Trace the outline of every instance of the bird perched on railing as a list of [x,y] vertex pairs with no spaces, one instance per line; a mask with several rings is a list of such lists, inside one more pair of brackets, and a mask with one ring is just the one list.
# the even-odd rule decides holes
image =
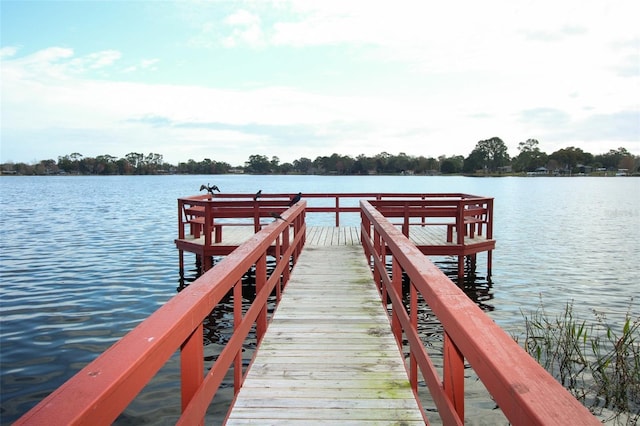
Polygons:
[[299,193],[292,198],[289,204],[289,208],[290,207],[294,205],[298,202],[300,201],[302,195],[300,191]]
[[277,221],[279,219],[284,220],[282,221],[289,222],[279,214],[275,212],[271,212],[270,215]]
[[220,192],[220,189],[215,185],[211,186],[209,183],[206,185],[201,185],[200,190],[201,191],[206,189],[211,195],[213,198],[214,194],[214,191]]
[[254,201],[258,201],[256,200],[261,196],[262,190],[259,190],[254,196]]

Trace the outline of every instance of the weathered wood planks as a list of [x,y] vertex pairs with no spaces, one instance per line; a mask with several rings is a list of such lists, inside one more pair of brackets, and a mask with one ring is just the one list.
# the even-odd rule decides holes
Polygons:
[[[339,227],[331,226],[311,226],[307,228],[306,245],[319,246],[354,245],[360,245],[360,228],[355,226],[343,226]],[[435,226],[412,226],[410,229],[410,238],[412,242],[418,246],[455,246],[455,242],[446,242],[446,228]],[[224,228],[222,242],[212,245],[238,246],[248,240],[254,233],[253,226],[230,226]],[[465,244],[470,245],[488,241],[485,236],[476,235],[473,239],[469,237],[465,237]],[[204,244],[204,236],[197,239],[190,237],[185,239],[196,244]]]
[[[424,424],[424,420],[409,384],[403,360],[391,332],[389,322],[371,277],[371,273],[359,245],[318,246],[310,243],[308,233],[307,245],[301,255],[252,366],[234,404],[227,425],[256,424]],[[333,241],[333,235],[320,232],[316,241]],[[343,241],[349,241],[343,233]]]

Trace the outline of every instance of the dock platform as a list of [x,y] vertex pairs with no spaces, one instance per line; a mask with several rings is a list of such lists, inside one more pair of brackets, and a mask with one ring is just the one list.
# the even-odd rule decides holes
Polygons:
[[[360,244],[360,228],[356,226],[307,226],[306,244],[315,245],[341,245]],[[426,226],[415,226],[410,229],[409,239],[427,255],[453,254],[457,245],[453,242],[446,242],[446,229]],[[220,242],[211,243],[212,247],[218,248],[220,253],[231,250],[249,240],[256,233],[251,226],[234,226],[226,229]],[[481,235],[475,235],[474,237],[464,236],[464,242],[466,246],[489,244],[492,249],[495,245],[495,240]],[[196,238],[188,235],[181,241],[197,246],[204,246],[206,237],[202,236]]]
[[424,425],[425,421],[410,385],[402,356],[391,332],[390,323],[377,291],[359,241],[351,239],[352,244],[329,244],[308,238],[306,247],[301,255],[242,387],[230,412],[227,425],[258,424],[364,424],[368,423],[389,424]]

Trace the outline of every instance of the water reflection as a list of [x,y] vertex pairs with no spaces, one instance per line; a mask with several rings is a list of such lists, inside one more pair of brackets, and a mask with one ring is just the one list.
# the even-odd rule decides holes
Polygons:
[[465,259],[465,272],[463,282],[458,282],[457,269],[457,258],[452,256],[448,256],[432,260],[434,264],[452,281],[462,289],[465,294],[485,312],[491,312],[495,310],[495,306],[488,303],[494,298],[493,289],[493,283],[490,276],[483,275],[479,275],[476,257],[468,256]]

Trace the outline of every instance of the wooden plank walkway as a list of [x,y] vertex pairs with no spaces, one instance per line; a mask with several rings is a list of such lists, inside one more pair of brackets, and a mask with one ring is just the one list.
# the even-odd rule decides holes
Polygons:
[[[360,245],[360,228],[356,226],[310,226],[307,228],[306,245]],[[446,242],[446,227],[438,226],[412,226],[410,229],[410,239],[415,245],[442,246],[453,246],[456,244]],[[246,241],[254,234],[254,230],[252,226],[234,226],[230,227],[225,227],[223,231],[223,241],[213,245],[221,245],[236,246],[240,245]],[[488,240],[484,235],[480,236],[476,235],[474,239],[465,236],[465,244],[470,245]],[[188,236],[185,240],[198,244],[204,244],[204,236],[197,239]]]
[[403,359],[392,335],[387,315],[382,305],[361,248],[355,244],[326,246],[308,244],[302,252],[280,302],[228,418],[227,425],[260,424],[385,424],[424,425],[424,420],[409,384]]

